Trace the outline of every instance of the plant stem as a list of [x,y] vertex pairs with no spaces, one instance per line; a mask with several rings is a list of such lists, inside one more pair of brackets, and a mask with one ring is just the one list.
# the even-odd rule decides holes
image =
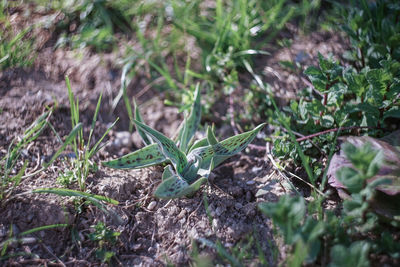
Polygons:
[[330,129],[313,134],[296,139],[298,142],[313,138],[318,136],[326,134],[331,132],[335,132],[339,130],[345,130],[362,129],[376,129],[376,127],[362,126],[349,126],[351,127],[346,127],[336,128]]

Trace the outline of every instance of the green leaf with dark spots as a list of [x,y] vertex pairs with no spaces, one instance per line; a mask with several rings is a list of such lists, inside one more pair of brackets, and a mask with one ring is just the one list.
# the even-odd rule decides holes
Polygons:
[[189,185],[186,181],[176,175],[165,180],[158,186],[154,194],[157,198],[168,199],[177,198],[190,195],[197,191],[203,183],[207,181],[207,178],[203,177],[195,181],[193,184]]
[[158,144],[152,144],[136,151],[123,156],[117,159],[109,161],[102,162],[103,166],[104,166],[116,169],[129,169],[142,168],[151,166],[165,162],[167,160],[160,150]]
[[[137,126],[136,128],[143,141],[145,145],[149,145],[152,144],[151,138],[144,132],[139,128]],[[143,123],[143,119],[142,118],[137,104],[134,101],[135,111],[135,119],[140,122]]]
[[202,162],[198,172],[198,174],[202,176],[208,173],[211,163],[211,159],[214,159],[214,163],[215,167],[221,163],[228,158],[238,153],[244,149],[255,137],[260,130],[264,127],[265,123],[261,124],[251,131],[246,132],[229,138],[217,143],[218,144],[197,148],[191,151],[188,156],[188,161],[193,161],[197,156],[201,158]]
[[265,123],[259,125],[254,129],[250,131],[240,134],[237,135],[224,140],[213,146],[216,155],[224,156],[225,155],[229,155],[231,156],[243,150],[249,143],[253,141],[253,140],[257,134],[265,125]]
[[183,131],[180,137],[180,149],[185,152],[188,150],[188,146],[196,131],[200,123],[201,117],[200,91],[200,88],[198,83],[196,86],[195,95],[194,97],[195,99],[189,116],[185,122],[185,127],[182,127]]
[[153,140],[157,143],[162,153],[165,157],[171,161],[178,173],[181,173],[187,163],[187,160],[185,155],[182,151],[178,149],[174,142],[165,136],[161,133],[147,126],[136,120],[134,120],[135,125],[146,133],[150,135]]
[[189,149],[188,154],[193,150],[197,148],[204,147],[209,145],[209,143],[207,139],[208,138],[204,138],[195,142],[194,143]]
[[169,199],[178,197],[182,191],[189,187],[189,184],[185,181],[176,175],[173,176],[163,181],[157,188],[154,194],[156,197],[164,199]]
[[215,136],[213,129],[210,127],[208,127],[207,130],[207,140],[210,145],[214,145],[218,143],[218,142]]
[[175,175],[175,174],[174,170],[173,170],[171,165],[167,165],[169,166],[165,166],[162,176],[162,179],[163,181]]

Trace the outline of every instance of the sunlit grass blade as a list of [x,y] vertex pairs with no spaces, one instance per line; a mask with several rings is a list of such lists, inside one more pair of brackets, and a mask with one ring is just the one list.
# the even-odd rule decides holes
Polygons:
[[120,216],[113,211],[111,210],[107,210],[103,202],[105,202],[111,204],[117,205],[120,203],[119,202],[113,199],[107,197],[75,190],[59,188],[38,188],[40,189],[36,189],[32,190],[32,193],[48,193],[57,195],[61,196],[72,197],[79,197],[86,200],[87,201],[94,205],[105,213],[111,215],[114,219],[120,223],[122,223],[122,220]]
[[134,120],[134,122],[138,127],[151,136],[154,141],[159,145],[159,147],[166,158],[170,159],[170,160],[176,169],[178,173],[181,173],[187,163],[187,160],[185,155],[182,151],[178,149],[174,142],[159,132],[143,124],[138,121]]
[[21,140],[14,146],[10,145],[9,150],[6,156],[6,160],[5,169],[9,169],[13,167],[20,154],[22,148],[36,139],[41,133],[44,129],[47,124],[50,117],[52,113],[52,109],[45,112],[34,121],[25,131]]
[[61,227],[68,227],[68,224],[54,224],[50,225],[47,225],[34,228],[23,232],[18,234],[17,236],[11,237],[1,243],[0,244],[0,248],[2,249],[1,254],[2,258],[4,256],[9,245],[16,242],[19,242],[22,236],[28,235],[33,233],[45,230]]
[[185,152],[188,150],[188,146],[196,131],[200,123],[201,117],[200,91],[200,90],[199,82],[196,86],[193,105],[189,116],[186,121],[180,141],[180,149]]
[[257,54],[266,55],[270,55],[270,53],[266,51],[250,49],[246,49],[248,50],[244,50],[234,53],[234,56],[238,57],[242,56],[251,55],[259,55]]
[[142,168],[151,166],[165,162],[167,160],[159,148],[159,144],[152,144],[114,160],[102,162],[104,166],[116,169],[129,169]]
[[99,111],[102,98],[102,93],[100,93],[96,107],[94,115],[92,119],[92,122],[88,139],[87,143],[87,147],[89,147],[91,142],[91,140],[94,130],[97,119],[97,118]]
[[100,146],[101,143],[106,136],[109,132],[112,129],[119,119],[117,118],[107,129],[102,136],[96,143],[92,148],[87,156],[87,159],[89,159],[100,150],[102,146]]
[[67,137],[63,144],[54,154],[48,162],[43,164],[44,168],[45,168],[49,167],[54,160],[60,155],[71,142],[75,140],[75,138],[78,133],[82,128],[82,123],[78,123],[71,131],[69,135]]
[[61,196],[78,197],[92,199],[97,201],[103,201],[110,204],[118,205],[120,203],[119,202],[113,199],[104,196],[92,194],[80,191],[70,189],[60,188],[38,188],[40,189],[35,189],[31,191],[34,193],[48,193],[55,194]]

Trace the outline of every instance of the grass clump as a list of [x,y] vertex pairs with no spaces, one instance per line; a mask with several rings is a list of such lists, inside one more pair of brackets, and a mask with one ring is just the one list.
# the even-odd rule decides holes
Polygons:
[[61,34],[56,45],[61,46],[67,45],[76,48],[90,47],[99,52],[111,50],[116,40],[115,34],[118,32],[127,33],[131,32],[131,27],[128,18],[119,5],[121,1],[98,0],[94,1],[83,0],[63,1],[51,1],[50,3],[37,0],[38,4],[62,12],[64,18],[56,25]]
[[0,70],[4,70],[8,68],[17,67],[26,67],[31,66],[35,58],[35,54],[32,52],[33,44],[33,39],[29,35],[32,27],[28,27],[18,32],[15,32],[10,24],[9,17],[7,11],[8,5],[8,1],[1,1],[0,6]]

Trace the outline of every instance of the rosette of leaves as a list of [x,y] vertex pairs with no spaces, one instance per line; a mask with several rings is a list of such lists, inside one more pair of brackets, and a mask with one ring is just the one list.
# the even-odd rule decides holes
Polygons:
[[193,138],[200,123],[201,115],[200,92],[199,86],[197,86],[194,96],[194,101],[189,115],[185,116],[184,122],[182,123],[176,139],[172,140],[168,138],[161,133],[147,126],[143,122],[137,107],[135,109],[135,124],[138,132],[146,145],[144,148],[138,150],[114,160],[103,162],[103,166],[119,169],[136,169],[164,163],[168,164],[164,169],[162,176],[162,181],[155,192],[155,197],[166,199],[178,198],[184,196],[191,195],[200,188],[201,185],[206,182],[212,169],[219,165],[225,160],[243,150],[255,137],[265,124],[261,124],[252,130],[229,138],[222,141],[218,141],[211,127],[207,128],[207,137],[194,142]]

